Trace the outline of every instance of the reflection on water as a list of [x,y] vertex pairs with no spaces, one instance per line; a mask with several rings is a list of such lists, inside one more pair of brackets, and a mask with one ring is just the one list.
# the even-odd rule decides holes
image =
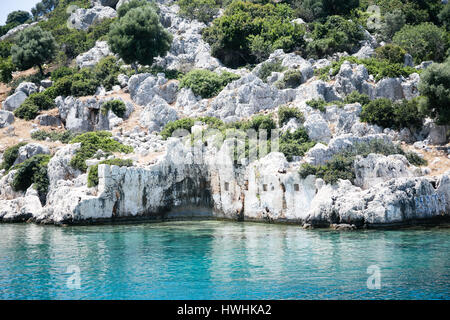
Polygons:
[[[118,226],[99,226],[62,228],[31,225],[0,225],[0,299],[383,299],[450,299],[450,229],[340,232],[324,230],[308,231],[292,226],[207,221],[202,222],[179,222]],[[367,289],[367,267],[377,265],[381,271],[381,290]],[[79,290],[69,288],[66,281],[73,275],[66,272],[69,266],[79,266],[81,285]]]

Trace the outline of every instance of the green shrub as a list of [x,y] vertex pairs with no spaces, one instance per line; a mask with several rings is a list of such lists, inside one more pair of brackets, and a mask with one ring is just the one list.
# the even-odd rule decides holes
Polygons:
[[177,130],[181,129],[186,130],[191,133],[191,128],[195,123],[195,119],[191,118],[184,118],[178,120],[167,123],[163,129],[160,134],[165,140],[172,136],[173,133]]
[[7,83],[9,83],[12,79],[12,72],[14,72],[16,68],[15,67],[12,62],[11,58],[5,58],[7,59],[0,58],[0,82]]
[[49,181],[47,173],[47,166],[52,156],[48,155],[39,154],[32,157],[26,160],[22,163],[12,168],[17,171],[11,184],[11,185],[15,191],[26,191],[33,183],[36,190],[37,190],[41,199],[44,198],[48,191]]
[[386,41],[391,41],[396,32],[398,32],[406,23],[406,18],[403,12],[399,9],[396,9],[391,12],[387,12],[384,16],[384,20],[382,23],[380,33],[381,37]]
[[228,72],[224,72],[220,75],[214,72],[206,70],[193,70],[188,73],[182,78],[180,83],[180,87],[191,88],[195,95],[199,95],[203,98],[210,98],[215,96],[229,83],[235,80],[239,79],[239,76]]
[[419,86],[419,91],[425,98],[421,104],[420,107],[424,114],[428,115],[435,119],[440,124],[446,125],[450,124],[450,58],[441,64],[434,64],[427,68],[422,74]]
[[392,63],[387,60],[382,60],[374,58],[363,59],[359,59],[355,57],[345,57],[337,61],[333,62],[330,66],[320,69],[315,72],[320,79],[324,80],[328,80],[330,75],[335,76],[337,75],[342,65],[346,60],[353,64],[361,64],[365,66],[368,71],[368,73],[374,76],[376,81],[378,81],[384,78],[396,78],[402,76],[407,78],[410,74],[418,72],[415,68],[403,66],[403,63]]
[[90,167],[89,169],[88,178],[88,186],[89,188],[97,186],[99,182],[98,171],[98,166],[101,164],[113,165],[121,167],[130,167],[133,165],[133,161],[129,159],[123,160],[125,159],[113,159],[109,160],[106,160],[102,161],[98,164]]
[[306,51],[309,57],[318,58],[330,55],[336,52],[344,52],[342,51],[352,52],[357,45],[365,37],[360,27],[355,23],[338,16],[329,16],[324,24],[318,23],[313,23],[313,30],[311,35],[313,40],[307,44]]
[[39,107],[31,102],[32,101],[25,101],[20,107],[15,110],[14,111],[14,115],[19,118],[29,121],[35,119],[39,113]]
[[363,106],[371,102],[370,98],[366,94],[362,94],[355,90],[355,91],[352,92],[344,98],[344,104],[348,104],[359,103]]
[[306,102],[306,104],[310,107],[314,109],[316,109],[322,112],[324,112],[326,111],[325,107],[327,104],[327,102],[325,100],[321,99],[314,99]]
[[[229,67],[238,67],[248,64],[252,64],[266,57],[257,57],[262,51],[264,55],[270,54],[274,49],[282,49],[286,52],[291,52],[303,48],[305,43],[303,37],[305,33],[305,27],[291,22],[294,17],[293,11],[288,4],[274,4],[270,3],[264,4],[254,3],[247,1],[234,1],[227,6],[224,13],[221,17],[214,20],[212,26],[204,29],[203,34],[204,40],[211,45],[211,53]],[[262,49],[271,50],[264,53]],[[255,40],[256,35],[260,37]]]
[[258,72],[258,77],[262,79],[265,82],[267,82],[267,78],[274,72],[282,72],[287,69],[286,68],[282,66],[282,61],[278,60],[276,60],[272,62],[267,62],[262,64],[259,71]]
[[315,145],[316,142],[310,141],[308,134],[304,128],[301,128],[292,133],[286,132],[280,136],[279,149],[281,153],[283,153],[288,161],[292,161],[294,156],[302,156],[311,148]]
[[389,128],[400,129],[406,127],[421,127],[424,116],[419,112],[418,101],[417,99],[411,100],[410,101],[404,100],[400,102],[393,102],[389,99],[381,98],[372,101],[364,106],[360,115],[361,120],[369,123],[378,125],[385,128]]
[[6,59],[7,58],[11,56],[11,51],[12,43],[8,41],[1,41],[0,44],[0,58]]
[[54,99],[59,96],[69,96],[71,95],[72,81],[73,80],[71,76],[64,76],[56,81],[52,86],[44,91],[45,94]]
[[113,86],[119,84],[117,78],[120,73],[120,66],[117,60],[114,56],[109,56],[100,60],[98,64],[93,69],[91,77],[96,79],[106,90],[111,90]]
[[190,19],[195,19],[204,23],[209,23],[218,12],[218,7],[215,0],[179,0],[178,4],[180,8],[179,13],[180,16],[186,17]]
[[14,164],[18,156],[18,152],[20,147],[24,146],[28,143],[23,142],[18,144],[17,144],[8,148],[4,151],[3,157],[3,161],[0,166],[0,170],[1,169],[9,170]]
[[150,3],[146,0],[130,0],[132,1],[128,1],[122,5],[121,5],[117,11],[118,17],[121,18],[123,17],[132,9],[143,7],[149,5],[151,5],[153,9],[157,11],[159,10],[157,6],[155,6],[153,2],[150,2]]
[[72,139],[70,143],[81,143],[81,148],[77,151],[75,156],[72,159],[70,163],[71,166],[83,172],[85,172],[87,168],[86,164],[86,160],[92,158],[99,149],[105,152],[116,152],[129,153],[133,151],[132,147],[124,145],[118,142],[111,138],[112,134],[110,132],[100,131],[96,132],[90,132],[82,134]]
[[62,66],[58,68],[51,72],[51,80],[55,82],[63,78],[63,77],[75,75],[76,71],[75,69],[64,66]]
[[406,52],[404,49],[397,45],[393,44],[386,44],[385,46],[379,47],[375,50],[376,52],[376,57],[379,59],[383,59],[387,60],[392,63],[398,63],[402,64],[404,63],[404,59]]
[[72,139],[76,137],[80,133],[74,133],[68,130],[60,132],[56,132],[52,131],[48,132],[43,130],[39,130],[32,133],[31,136],[32,139],[40,141],[45,141],[48,137],[52,142],[59,141],[65,144],[69,143]]
[[284,75],[283,79],[276,82],[275,86],[280,89],[295,88],[302,84],[302,75],[301,71],[297,70],[288,70]]
[[107,115],[108,111],[111,110],[117,117],[124,118],[126,111],[126,107],[124,102],[120,100],[111,100],[104,103],[101,108],[101,111],[103,115]]
[[281,127],[292,118],[296,118],[300,122],[304,122],[304,116],[302,112],[298,109],[294,107],[283,106],[278,109],[278,122],[280,127]]
[[441,23],[446,27],[447,31],[449,31],[450,29],[450,3],[447,3],[442,9],[439,14],[438,17]]
[[27,98],[24,103],[29,102],[29,103],[37,106],[39,110],[48,110],[56,107],[56,105],[53,99],[43,92],[39,92],[41,93],[36,93],[32,94],[28,97]]
[[220,119],[213,117],[200,117],[198,118],[185,118],[174,121],[167,123],[163,129],[160,134],[165,140],[172,136],[173,132],[179,129],[185,130],[191,133],[192,126],[197,122],[201,122],[207,125],[211,128],[222,130],[227,126]]
[[438,26],[428,22],[416,26],[406,25],[398,32],[395,35],[392,42],[398,45],[404,49],[410,54],[412,55],[416,63],[419,63],[426,60],[432,60],[438,62],[443,61],[446,56],[446,52],[449,47],[449,38],[445,29],[437,27]]
[[94,95],[99,85],[98,81],[94,79],[81,79],[73,82],[70,89],[71,95],[76,96],[74,97],[87,96]]

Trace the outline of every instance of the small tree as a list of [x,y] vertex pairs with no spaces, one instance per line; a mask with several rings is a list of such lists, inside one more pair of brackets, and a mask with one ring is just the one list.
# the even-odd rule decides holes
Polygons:
[[51,61],[55,54],[57,46],[55,40],[51,34],[51,33],[43,30],[39,27],[34,27],[26,29],[20,33],[17,44],[13,45],[11,50],[13,63],[21,70],[25,70],[34,66],[38,66],[40,73],[43,74],[42,64]]
[[31,19],[31,16],[29,12],[20,10],[18,11],[14,11],[8,14],[7,21],[6,19],[6,24],[15,23],[22,24],[26,22],[27,20]]
[[147,65],[152,65],[156,56],[164,56],[170,48],[173,36],[161,25],[159,17],[151,5],[141,7],[132,9],[124,16],[111,26],[108,42],[112,51],[120,56],[126,64],[131,64],[137,73],[136,63]]
[[425,98],[421,104],[421,110],[425,113],[436,119],[439,124],[446,125],[450,124],[450,57],[447,61],[441,64],[434,64],[429,67],[422,73],[419,85],[419,91]]

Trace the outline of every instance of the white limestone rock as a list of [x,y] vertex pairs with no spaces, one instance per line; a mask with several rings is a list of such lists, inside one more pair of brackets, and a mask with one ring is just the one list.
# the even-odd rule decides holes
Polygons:
[[410,164],[404,155],[393,155],[385,156],[377,154],[370,154],[364,158],[360,156],[357,157],[354,164],[356,174],[355,185],[364,189],[367,189],[373,186],[391,179],[403,177],[414,177],[413,168],[409,170]]
[[19,164],[32,157],[39,154],[50,154],[50,152],[49,148],[43,145],[35,143],[29,143],[19,148],[18,153],[18,155],[14,163],[14,165],[15,165]]
[[77,66],[80,68],[91,68],[95,66],[100,60],[108,56],[114,54],[110,50],[107,41],[97,41],[94,47],[85,53],[79,55],[76,59]]
[[92,8],[87,9],[81,8],[77,9],[73,12],[69,18],[69,22],[72,27],[76,29],[81,30],[87,31],[91,25],[102,21],[108,19],[114,18],[117,16],[117,12],[113,8],[109,7],[101,6],[95,6]]
[[27,97],[27,93],[26,95],[23,91],[18,91],[10,96],[6,98],[6,99],[3,103],[3,110],[9,111],[13,111],[20,107]]
[[306,116],[305,122],[303,124],[307,132],[310,139],[314,141],[328,143],[332,136],[331,132],[327,123],[324,119],[320,113],[316,113]]
[[9,30],[6,34],[0,37],[0,41],[3,41],[11,38],[17,35],[22,31],[30,27],[34,26],[38,23],[37,21],[30,24],[22,24]]
[[38,88],[34,83],[30,82],[21,82],[17,88],[16,87],[15,93],[21,91],[27,95],[28,96],[34,93],[38,92]]
[[0,129],[3,128],[4,128],[10,125],[14,122],[15,118],[13,113],[9,111],[1,110],[0,111]]
[[50,189],[55,188],[59,180],[71,180],[79,176],[82,173],[78,170],[69,165],[72,158],[76,153],[81,146],[80,142],[75,144],[70,144],[59,148],[49,162],[48,167],[48,176],[50,184]]
[[176,110],[169,106],[169,104],[163,99],[158,96],[155,96],[152,102],[147,105],[141,113],[140,118],[140,123],[149,129],[149,133],[154,131],[159,132],[168,122],[177,120],[178,118]]
[[221,93],[211,101],[210,108],[205,115],[209,115],[217,117],[227,121],[238,118],[249,117],[261,111],[273,109],[294,99],[295,91],[291,90],[279,90],[265,83],[253,74],[248,74],[230,83],[223,89]]
[[354,136],[351,134],[345,134],[340,136],[332,138],[327,146],[320,143],[317,144],[306,153],[305,157],[305,161],[313,165],[323,165],[329,160],[336,154],[342,152],[346,150],[350,150],[357,143],[367,143],[373,140],[381,140],[387,143],[393,143],[388,136],[383,134],[373,134],[360,137]]
[[170,80],[166,79],[164,74],[158,74],[156,77],[148,73],[143,74],[133,75],[129,80],[128,85],[131,97],[134,102],[140,105],[146,105],[151,102],[157,95],[167,101],[167,103],[171,104],[175,102],[179,85],[179,82],[176,80]]

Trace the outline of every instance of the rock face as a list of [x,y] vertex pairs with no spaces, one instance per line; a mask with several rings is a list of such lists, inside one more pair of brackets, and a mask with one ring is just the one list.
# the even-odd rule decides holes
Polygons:
[[367,189],[382,182],[397,178],[408,177],[413,177],[415,174],[408,168],[410,165],[405,156],[399,155],[394,155],[386,156],[374,154],[370,154],[365,158],[359,156],[355,162],[355,170],[356,176],[355,185],[365,189]]
[[6,99],[3,103],[3,110],[9,111],[13,111],[20,107],[20,105],[24,102],[27,97],[27,93],[26,95],[23,91],[18,91],[12,95],[7,98]]
[[15,36],[19,33],[27,28],[34,26],[39,22],[34,22],[30,24],[23,24],[16,27],[10,30],[4,35],[1,38],[0,36],[0,41],[6,40],[11,38]]
[[81,54],[76,58],[76,62],[78,66],[78,67],[83,68],[93,67],[103,58],[108,56],[112,54],[106,41],[97,41],[94,48],[91,49],[85,53]]
[[[102,106],[106,101],[113,100],[122,100],[120,97],[116,98],[102,98],[98,99],[94,97],[86,100],[77,99],[70,96],[63,99],[62,97],[58,97],[55,101],[58,108],[61,119],[65,124],[65,129],[77,132],[83,132],[101,130],[110,130],[122,122],[124,120],[118,118],[110,109],[106,114],[101,110]],[[124,101],[127,108],[125,114],[127,118],[134,108],[131,103]]]
[[171,48],[166,56],[157,60],[157,64],[168,69],[172,69],[185,70],[195,68],[200,68],[212,70],[222,66],[219,60],[211,56],[209,44],[203,41],[201,33],[202,29],[206,27],[206,25],[195,20],[190,21],[177,15],[178,10],[178,6],[170,6],[160,5],[160,15],[163,26],[167,28],[174,36]]
[[0,129],[8,126],[14,122],[14,115],[13,113],[8,111],[0,110]]
[[294,100],[295,94],[295,90],[279,90],[265,83],[259,78],[253,74],[248,74],[243,76],[239,79],[228,84],[218,96],[212,100],[209,110],[204,114],[217,117],[227,121],[231,121],[245,117],[247,117],[264,110],[274,109],[279,106]]
[[89,9],[85,9],[81,8],[76,10],[71,15],[69,19],[70,25],[75,29],[87,31],[92,24],[97,23],[109,18],[115,18],[117,15],[116,11],[110,7],[102,6],[96,6]]
[[20,197],[12,200],[0,200],[0,221],[7,222],[24,222],[36,215],[38,215],[41,213],[42,207],[39,197],[36,195],[29,195],[24,197]]
[[[341,180],[335,185],[325,185],[322,180],[311,176],[303,180],[295,170],[291,170],[283,154],[271,153],[247,166],[236,165],[230,155],[234,142],[228,139],[217,153],[210,147],[192,148],[173,137],[168,143],[166,152],[155,164],[142,168],[132,167],[128,168],[104,165],[99,166],[99,187],[91,190],[81,183],[85,174],[73,180],[51,180],[56,187],[52,187],[42,214],[33,216],[34,221],[48,223],[83,223],[93,221],[142,217],[153,219],[208,216],[245,220],[306,223],[316,226],[329,226],[333,224],[345,224],[370,227],[409,223],[415,220],[449,218],[450,212],[450,172],[438,178],[406,177],[399,170],[398,175],[392,174],[388,181],[378,183],[365,190],[353,185],[348,181]],[[385,170],[381,162],[386,161],[395,168],[403,170],[404,160],[397,157],[387,159],[374,156],[357,162],[362,185],[372,178],[366,174],[373,165]]]

